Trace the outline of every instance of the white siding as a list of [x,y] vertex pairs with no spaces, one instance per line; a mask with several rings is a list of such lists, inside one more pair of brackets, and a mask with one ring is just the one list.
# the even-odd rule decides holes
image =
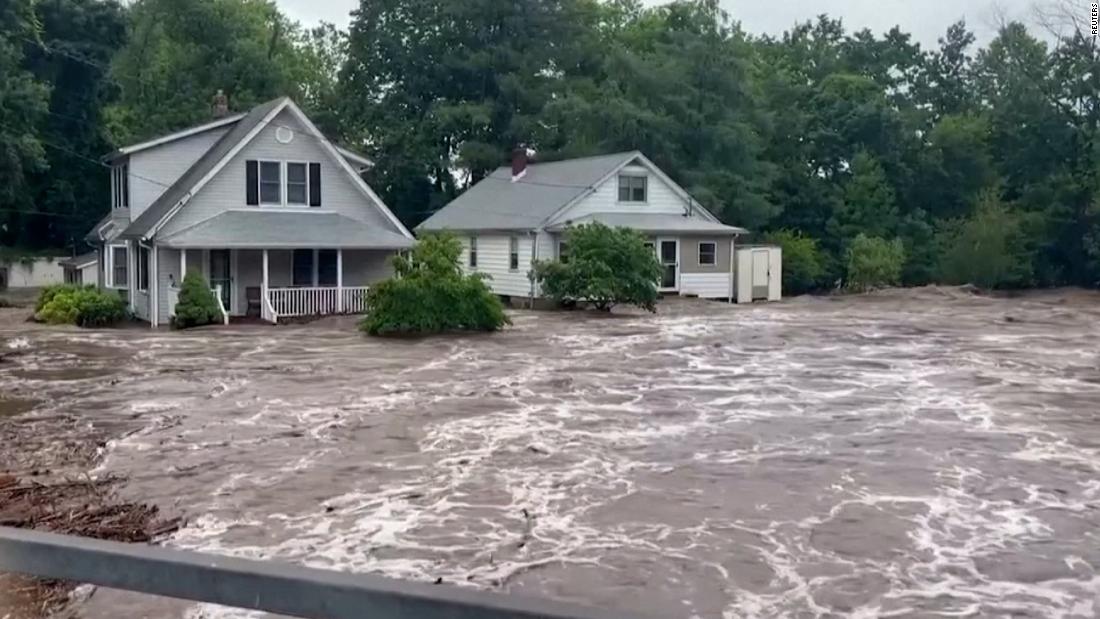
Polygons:
[[510,236],[498,234],[492,235],[478,235],[478,264],[474,270],[468,267],[469,237],[460,237],[463,247],[461,263],[465,272],[476,272],[485,274],[491,277],[487,282],[493,292],[499,295],[529,297],[531,292],[531,284],[527,274],[531,269],[532,252],[534,241],[532,237],[526,234],[517,235],[519,246],[519,269],[510,271]]
[[643,203],[622,203],[618,201],[618,175],[612,175],[592,193],[554,219],[549,225],[580,218],[593,213],[636,213],[659,214],[683,214],[687,209],[688,203],[657,175],[643,166],[633,165],[625,167],[623,172],[635,175],[645,174],[647,178],[647,201]]
[[218,128],[141,151],[129,156],[129,181],[131,218],[135,219],[206,152],[229,128]]
[[[558,258],[557,251],[557,235],[546,232],[539,232],[535,238],[536,250],[535,259],[539,261],[550,261]],[[541,289],[536,282],[535,296],[538,297],[542,295]]]
[[[390,231],[400,233],[382,212],[372,204],[345,172],[337,161],[330,157],[317,138],[313,137],[302,128],[290,110],[284,110],[245,147],[162,228],[161,234],[168,235],[230,209],[270,209],[291,208],[307,212],[337,212],[359,221],[378,226]],[[322,194],[322,206],[314,208],[305,207],[261,206],[246,206],[245,167],[246,160],[267,160],[313,162],[321,162]],[[294,132],[294,139],[286,145],[274,139],[278,126],[290,127]]]
[[[0,263],[0,267],[8,269],[8,286],[12,288],[41,287],[62,283],[64,279],[64,269],[58,262],[63,258],[37,258],[26,262],[18,261],[7,263]],[[90,281],[86,283],[94,283]]]
[[680,280],[680,295],[692,295],[700,297],[713,299],[720,298],[730,298],[731,277],[727,266],[727,271],[719,273],[681,273]]

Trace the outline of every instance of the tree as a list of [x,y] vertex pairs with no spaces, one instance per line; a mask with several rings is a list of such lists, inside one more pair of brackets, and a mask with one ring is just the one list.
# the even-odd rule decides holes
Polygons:
[[297,44],[300,39],[299,27],[285,18],[271,0],[136,0],[130,7],[130,39],[114,59],[111,76],[119,85],[120,97],[107,111],[111,135],[116,143],[129,143],[209,120],[212,98],[219,88],[229,96],[231,109],[242,110],[278,96],[299,96],[302,73]]
[[900,281],[904,260],[904,248],[900,238],[890,241],[877,237],[870,237],[860,233],[851,243],[847,251],[847,278],[846,287],[853,292],[863,292],[884,287],[897,285]]
[[588,302],[601,311],[609,311],[615,305],[624,304],[635,305],[653,313],[658,295],[658,286],[663,269],[641,233],[625,228],[611,228],[599,222],[593,223],[569,227],[565,234],[568,251],[568,260],[542,262],[536,265],[535,276],[545,294],[560,303]]
[[784,290],[791,294],[799,294],[809,292],[818,287],[824,272],[823,260],[818,249],[816,240],[805,236],[795,231],[785,229],[769,234],[766,238],[767,242],[780,246],[782,250],[782,281]]
[[395,277],[372,286],[367,295],[367,314],[360,324],[360,329],[371,335],[426,334],[460,330],[495,331],[510,323],[499,298],[487,287],[482,274],[465,275],[460,267],[461,243],[450,234],[431,234],[421,237],[408,256],[398,254],[393,258]]
[[437,0],[363,0],[354,13],[349,35],[348,59],[339,78],[346,137],[366,147],[377,163],[368,178],[405,221],[415,224],[454,196],[463,187],[478,180],[504,162],[515,145],[531,141],[542,110],[560,91],[562,76],[579,62],[576,51],[585,37],[587,2],[580,0],[478,0],[445,3]]
[[102,124],[101,109],[113,97],[114,88],[107,74],[107,66],[125,39],[125,15],[121,6],[114,1],[84,0],[49,0],[36,3],[36,17],[41,27],[40,41],[25,42],[23,64],[39,83],[48,85],[50,90],[47,114],[38,126],[38,134],[46,145],[45,165],[30,175],[26,194],[32,210],[43,214],[14,213],[9,221],[17,235],[9,239],[11,243],[35,248],[64,247],[70,252],[75,251],[78,242],[109,206],[109,177],[97,163],[100,157],[112,148]]
[[893,236],[897,233],[898,215],[893,187],[888,181],[882,167],[874,157],[865,152],[859,152],[851,163],[851,176],[844,187],[844,197],[829,223],[829,228],[833,237],[845,243],[859,234],[882,237]]
[[1001,200],[995,187],[982,192],[975,213],[966,219],[949,222],[942,234],[940,272],[943,281],[954,284],[970,283],[986,288],[1012,287],[1030,285],[1032,275],[1031,257],[1022,230],[1022,222],[1019,216],[1011,212]]
[[47,165],[44,149],[37,128],[47,110],[48,87],[34,79],[33,74],[24,67],[24,47],[28,42],[33,43],[37,36],[33,3],[29,0],[0,0],[0,180],[0,245],[27,241],[22,233],[19,215],[33,210],[34,205],[30,195],[29,176]]

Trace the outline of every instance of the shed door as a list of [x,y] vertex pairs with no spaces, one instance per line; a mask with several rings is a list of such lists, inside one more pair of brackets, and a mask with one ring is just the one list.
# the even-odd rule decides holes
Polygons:
[[753,299],[768,298],[769,274],[769,251],[766,249],[754,249],[752,252],[752,295]]

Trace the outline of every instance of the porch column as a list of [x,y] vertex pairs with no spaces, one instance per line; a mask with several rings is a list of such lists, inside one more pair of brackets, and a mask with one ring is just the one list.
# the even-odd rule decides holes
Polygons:
[[182,280],[186,277],[187,271],[187,250],[188,249],[184,248],[180,250],[180,269],[179,280],[176,287],[182,287]]
[[729,273],[730,277],[729,284],[729,294],[728,303],[732,304],[735,303],[736,290],[735,279],[735,245],[736,235],[731,237],[730,244],[730,260]]
[[268,250],[264,249],[262,252],[262,294],[266,300],[269,283],[269,263]]
[[343,299],[343,270],[342,249],[337,249],[336,263],[337,275],[337,313],[343,313],[344,300]]

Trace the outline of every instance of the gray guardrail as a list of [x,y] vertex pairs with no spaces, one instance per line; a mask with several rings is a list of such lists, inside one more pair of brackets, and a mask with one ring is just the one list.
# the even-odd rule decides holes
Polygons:
[[493,619],[518,618],[571,619],[625,619],[634,615],[551,601],[491,593],[449,586],[402,581],[383,577],[310,568],[269,561],[255,561],[139,544],[129,544],[5,527],[0,527],[0,570],[139,592],[313,619],[371,618],[376,619]]

